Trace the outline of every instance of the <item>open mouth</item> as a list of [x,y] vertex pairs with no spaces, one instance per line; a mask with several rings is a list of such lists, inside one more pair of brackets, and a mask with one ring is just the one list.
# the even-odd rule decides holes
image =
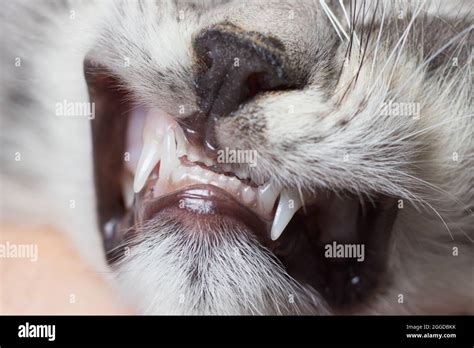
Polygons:
[[[213,200],[212,192],[218,189],[237,205],[243,206],[256,215],[264,219],[271,219],[274,204],[278,195],[278,190],[270,182],[259,186],[249,180],[242,171],[234,174],[230,165],[218,163],[188,142],[181,128],[171,115],[159,110],[151,110],[146,113],[140,110],[131,114],[131,122],[145,123],[143,127],[129,127],[129,129],[143,128],[142,141],[138,141],[134,144],[128,144],[129,148],[139,147],[142,151],[131,151],[136,153],[140,152],[138,163],[128,162],[128,169],[134,178],[133,189],[143,200],[151,202],[158,201],[165,196],[178,192],[185,191],[197,185],[201,186],[202,194],[209,197],[209,201]],[[280,234],[279,222],[275,221],[275,234]],[[204,204],[197,212],[205,213],[208,205]],[[190,206],[184,203],[184,208],[195,208],[194,204]],[[145,122],[140,122],[137,118],[145,117]],[[129,139],[136,139],[136,135],[130,134]]]
[[[85,60],[85,73],[91,99],[96,105],[96,117],[92,123],[92,131],[98,215],[108,259],[111,264],[123,254],[123,250],[136,232],[135,227],[165,213],[182,223],[192,225],[204,219],[212,222],[213,218],[229,219],[230,223],[241,224],[263,244],[294,279],[318,290],[331,305],[344,311],[353,309],[371,294],[382,283],[390,234],[397,210],[396,199],[380,195],[364,201],[351,192],[332,192],[325,190],[309,193],[295,188],[281,187],[272,179],[256,182],[250,178],[248,164],[225,163],[210,156],[190,140],[189,131],[173,116],[161,110],[133,105],[131,94],[123,90],[111,73],[91,61]],[[363,245],[363,258],[352,255],[328,256],[328,246],[341,245]]]

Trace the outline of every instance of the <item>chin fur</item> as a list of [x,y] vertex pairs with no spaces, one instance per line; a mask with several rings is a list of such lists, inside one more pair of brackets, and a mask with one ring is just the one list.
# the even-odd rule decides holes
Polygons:
[[135,305],[145,314],[204,314],[245,315],[256,314],[260,315],[303,314],[324,314],[328,311],[316,292],[310,288],[303,287],[289,277],[277,260],[250,235],[243,227],[222,221],[217,224],[200,223],[195,226],[179,224],[175,220],[164,217],[158,217],[138,228],[139,236],[131,242],[134,246],[126,250],[123,260],[118,262],[116,268],[116,280],[125,293],[127,299],[136,299]]

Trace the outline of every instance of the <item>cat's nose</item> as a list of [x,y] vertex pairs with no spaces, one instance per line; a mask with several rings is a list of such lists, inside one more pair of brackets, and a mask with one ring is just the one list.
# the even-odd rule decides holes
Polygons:
[[290,88],[285,61],[285,48],[279,41],[255,32],[248,32],[227,22],[215,25],[201,32],[194,40],[194,49],[197,60],[196,91],[201,112],[199,116],[195,116],[190,120],[194,125],[188,134],[192,137],[199,137],[205,148],[214,148],[216,142],[213,128],[217,119],[231,115],[242,104],[252,99],[258,94],[266,91]]
[[286,87],[288,83],[284,63],[284,47],[279,41],[254,32],[247,32],[229,23],[221,23],[210,28],[201,33],[194,41],[194,47],[197,58],[200,64],[200,70],[198,74],[196,84],[198,96],[200,100],[202,111],[212,116],[222,117],[227,116],[237,109],[239,105],[251,99],[260,92],[282,88]]
[[196,82],[197,92],[200,102],[200,106],[203,112],[215,117],[221,117],[228,116],[239,107],[239,105],[251,99],[260,92],[282,88],[285,88],[288,84],[284,63],[284,47],[279,41],[254,32],[247,32],[229,23],[221,23],[203,31],[194,41],[194,47],[197,59],[200,64]]

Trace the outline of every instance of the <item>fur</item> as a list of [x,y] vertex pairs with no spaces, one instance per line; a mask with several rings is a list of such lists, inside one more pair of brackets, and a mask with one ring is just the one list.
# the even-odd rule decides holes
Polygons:
[[[349,190],[365,198],[377,193],[399,196],[403,206],[398,215],[390,243],[388,281],[360,313],[473,313],[474,183],[472,77],[472,16],[468,2],[398,2],[360,2],[352,10],[356,13],[349,28],[339,1],[326,2],[342,26],[338,34],[318,1],[273,1],[259,2],[83,1],[33,2],[21,1],[2,4],[2,83],[0,88],[2,129],[1,218],[6,221],[50,224],[63,228],[95,268],[106,268],[96,225],[91,160],[90,124],[87,119],[64,119],[54,115],[54,105],[64,100],[88,101],[82,66],[85,55],[90,54],[113,71],[140,102],[177,115],[180,105],[190,112],[196,108],[193,80],[192,38],[203,28],[226,19],[248,30],[270,34],[285,43],[295,71],[299,71],[308,83],[303,90],[268,93],[247,104],[217,124],[216,133],[221,146],[258,150],[259,167],[245,168],[256,181],[271,177],[283,186],[309,189]],[[316,292],[294,282],[255,241],[236,238],[236,231],[218,241],[226,247],[214,252],[208,241],[184,242],[172,234],[174,226],[164,219],[144,228],[143,237],[154,245],[148,253],[145,244],[138,244],[131,257],[115,271],[127,300],[136,301],[145,313],[259,313],[328,313]],[[381,105],[388,101],[416,103],[421,108],[418,118],[380,114]],[[191,284],[187,274],[194,261],[215,267],[203,284]],[[201,259],[179,259],[176,249],[182,247],[186,256],[201,245]],[[233,248],[239,245],[245,250],[242,261],[231,263]],[[288,293],[296,294],[296,305],[288,306]],[[178,293],[185,296],[187,307],[179,303]],[[159,230],[159,234],[147,238],[151,229]],[[201,292],[214,301],[198,299]],[[21,67],[14,66],[16,57],[21,59]],[[459,249],[459,256],[453,256],[453,246]],[[225,283],[211,288],[219,278]],[[267,274],[272,274],[268,283],[262,281]],[[241,287],[229,285],[239,279]],[[21,153],[21,161],[14,161],[17,153]],[[397,302],[401,293],[405,302]]]

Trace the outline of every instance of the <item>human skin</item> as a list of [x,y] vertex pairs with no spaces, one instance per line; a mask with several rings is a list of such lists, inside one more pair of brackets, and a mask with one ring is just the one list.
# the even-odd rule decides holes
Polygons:
[[120,303],[118,297],[104,279],[103,274],[95,271],[86,263],[70,245],[67,239],[61,232],[47,226],[32,228],[27,228],[9,225],[0,225],[0,244],[7,245],[18,245],[25,244],[37,246],[37,260],[33,261],[29,258],[7,257],[0,257],[0,314],[132,314],[132,310]]

